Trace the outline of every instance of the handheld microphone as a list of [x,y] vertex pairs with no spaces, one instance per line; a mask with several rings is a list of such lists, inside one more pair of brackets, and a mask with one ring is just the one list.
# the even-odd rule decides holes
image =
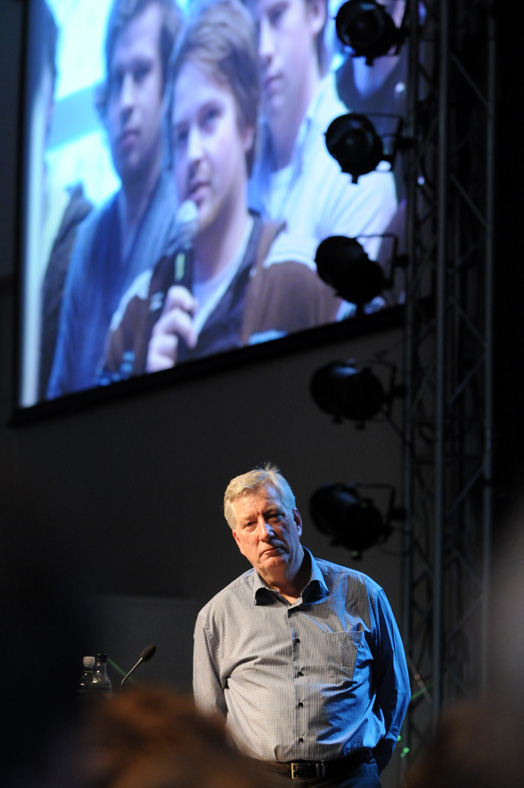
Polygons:
[[198,209],[195,202],[191,200],[187,200],[179,206],[176,217],[174,235],[174,242],[177,249],[174,262],[174,284],[182,284],[189,290],[191,290],[192,269],[192,253],[193,241],[198,231]]
[[121,689],[125,682],[138,667],[141,663],[150,660],[156,651],[156,645],[149,645],[142,651],[138,660],[134,666],[131,669],[124,677],[121,682]]
[[[198,231],[198,209],[196,203],[191,200],[186,200],[179,206],[176,217],[174,235],[175,254],[174,263],[174,284],[183,286],[191,292],[192,288],[193,268],[193,241]],[[180,336],[178,340],[177,363],[184,361],[188,358],[188,348],[185,341]]]

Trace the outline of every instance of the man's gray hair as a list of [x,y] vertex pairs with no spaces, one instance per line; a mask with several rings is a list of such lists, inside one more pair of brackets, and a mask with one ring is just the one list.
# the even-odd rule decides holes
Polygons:
[[265,465],[233,478],[229,483],[224,496],[224,515],[231,529],[235,529],[236,521],[233,504],[237,499],[253,494],[261,487],[272,486],[277,493],[285,509],[292,510],[296,503],[294,494],[288,482],[281,474],[278,467],[270,463],[266,463]]

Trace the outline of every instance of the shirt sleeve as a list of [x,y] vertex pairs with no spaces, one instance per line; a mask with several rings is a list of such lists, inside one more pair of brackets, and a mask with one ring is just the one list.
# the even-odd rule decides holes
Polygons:
[[227,717],[227,709],[224,690],[220,677],[217,662],[217,644],[211,633],[206,629],[201,613],[197,619],[194,632],[193,677],[193,689],[195,701],[199,709],[205,713],[219,713]]
[[47,391],[47,399],[53,399],[74,390],[75,386],[74,376],[75,360],[78,355],[76,351],[80,341],[80,333],[82,320],[80,295],[85,286],[82,280],[82,273],[85,269],[84,248],[84,237],[80,231],[73,248],[69,270],[67,275],[59,321],[58,333],[55,353]]
[[383,716],[386,733],[377,745],[374,752],[379,771],[382,771],[389,761],[398,738],[411,695],[409,676],[403,643],[392,610],[384,592],[381,588],[374,603],[377,630],[376,645],[377,686],[376,691],[377,702]]

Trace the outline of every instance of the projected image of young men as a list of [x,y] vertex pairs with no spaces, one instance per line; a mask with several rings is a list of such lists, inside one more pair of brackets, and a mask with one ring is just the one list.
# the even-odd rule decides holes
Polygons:
[[173,231],[174,203],[170,177],[164,166],[163,133],[163,104],[165,79],[172,46],[181,23],[181,14],[173,0],[114,0],[109,17],[105,48],[107,75],[104,87],[100,94],[98,108],[106,129],[114,167],[121,180],[121,189],[86,222],[75,246],[61,317],[58,345],[48,392],[49,398],[95,385],[97,368],[102,358],[105,337],[112,315],[125,291],[134,279],[165,251]]
[[234,0],[218,0],[193,6],[174,57],[171,125],[175,183],[179,202],[194,201],[198,224],[193,246],[192,277],[183,284],[172,284],[176,250],[135,281],[112,321],[105,367],[106,383],[121,376],[164,370],[180,362],[183,348],[184,359],[200,357],[243,345],[254,333],[268,329],[287,332],[334,319],[339,302],[319,280],[312,268],[298,261],[285,260],[268,267],[266,258],[281,226],[277,223],[266,223],[247,209],[247,182],[254,155],[258,100],[257,60],[254,27],[246,8]]

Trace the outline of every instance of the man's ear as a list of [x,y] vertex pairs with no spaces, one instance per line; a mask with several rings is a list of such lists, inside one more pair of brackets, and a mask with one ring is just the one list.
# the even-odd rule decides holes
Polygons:
[[302,519],[299,510],[295,507],[293,510],[293,518],[296,525],[299,536],[303,535],[302,534]]
[[246,555],[245,554],[243,550],[239,539],[238,534],[235,529],[232,529],[232,534],[239,549],[242,555]]
[[247,155],[250,150],[254,147],[255,141],[255,130],[253,126],[248,125],[241,128],[241,132],[242,136],[244,153]]
[[307,8],[307,12],[311,31],[314,36],[316,36],[321,32],[325,25],[327,20],[327,0],[305,0]]

